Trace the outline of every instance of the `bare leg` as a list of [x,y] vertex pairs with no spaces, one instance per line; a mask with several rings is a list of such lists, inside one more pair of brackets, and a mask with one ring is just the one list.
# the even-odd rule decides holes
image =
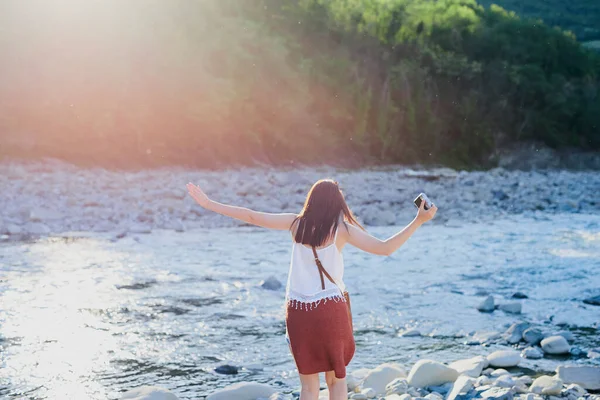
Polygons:
[[347,400],[348,392],[346,378],[339,379],[335,377],[334,371],[327,371],[325,377],[326,381],[329,391],[329,400]]
[[299,374],[301,383],[301,387],[300,400],[318,400],[320,388],[319,373],[307,375]]

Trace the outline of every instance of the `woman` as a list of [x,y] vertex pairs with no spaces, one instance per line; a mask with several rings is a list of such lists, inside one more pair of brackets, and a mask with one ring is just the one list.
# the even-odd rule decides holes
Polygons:
[[353,357],[355,346],[343,279],[344,266],[341,251],[347,243],[367,252],[380,255],[391,255],[425,222],[433,218],[438,208],[434,206],[425,211],[423,201],[414,220],[398,233],[383,241],[368,234],[355,218],[346,203],[343,195],[336,182],[331,180],[321,180],[313,184],[300,214],[284,213],[271,214],[223,204],[210,200],[198,186],[189,183],[187,187],[190,194],[198,204],[207,209],[251,224],[267,228],[290,231],[294,243],[286,294],[287,313],[286,318],[286,336],[300,375],[301,385],[300,400],[317,400],[320,388],[319,373],[324,372],[331,400],[347,399],[346,367]]

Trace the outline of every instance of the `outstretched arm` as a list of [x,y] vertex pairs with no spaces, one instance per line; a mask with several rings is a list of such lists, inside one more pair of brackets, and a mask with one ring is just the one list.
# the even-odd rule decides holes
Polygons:
[[267,213],[255,211],[247,208],[240,207],[223,204],[212,200],[196,185],[188,182],[187,187],[189,193],[199,205],[211,211],[255,225],[271,229],[282,230],[289,230],[297,215],[290,213]]
[[353,225],[348,224],[347,242],[362,250],[373,254],[389,256],[404,244],[408,239],[423,223],[428,221],[433,218],[437,210],[437,206],[433,206],[428,210],[424,210],[425,202],[422,202],[417,215],[414,220],[399,232],[386,240],[381,240]]

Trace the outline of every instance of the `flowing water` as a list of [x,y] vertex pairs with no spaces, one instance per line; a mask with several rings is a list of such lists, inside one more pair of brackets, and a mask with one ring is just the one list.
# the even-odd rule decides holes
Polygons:
[[[247,228],[223,228],[179,233],[160,231],[114,241],[100,234],[71,235],[0,245],[0,398],[47,399],[118,399],[123,391],[143,384],[167,387],[183,399],[199,399],[217,389],[238,381],[266,382],[287,393],[299,387],[297,375],[284,338],[284,290],[266,290],[259,283],[272,275],[285,285],[291,249],[289,233]],[[423,227],[395,254],[386,258],[366,254],[348,246],[344,251],[346,266],[345,280],[352,297],[357,353],[349,369],[372,367],[387,361],[397,361],[409,367],[419,358],[426,357],[446,362],[492,351],[496,347],[468,346],[466,336],[475,332],[504,331],[508,325],[521,319],[540,325],[548,331],[560,331],[567,323],[576,337],[575,344],[585,349],[600,347],[600,308],[582,303],[583,299],[600,293],[600,216],[572,214],[538,216],[514,216],[488,223]],[[521,316],[497,311],[486,315],[475,310],[484,290],[502,302],[518,290],[528,295]],[[535,370],[551,370],[564,360],[554,358],[524,363]],[[225,364],[242,367],[236,375],[217,374],[213,368]],[[398,330],[418,328],[423,337],[398,337]],[[383,227],[369,230],[381,238],[394,233],[397,228]],[[568,362],[594,363],[587,358]]]

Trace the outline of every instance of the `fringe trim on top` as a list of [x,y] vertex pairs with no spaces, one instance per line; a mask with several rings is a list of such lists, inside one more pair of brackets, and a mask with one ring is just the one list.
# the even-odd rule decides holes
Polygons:
[[324,304],[328,301],[342,302],[346,302],[345,298],[339,290],[334,291],[336,292],[326,291],[330,293],[323,293],[313,296],[304,296],[294,293],[288,294],[286,303],[288,307],[291,307],[295,309],[300,310],[310,311],[317,308],[320,304]]

